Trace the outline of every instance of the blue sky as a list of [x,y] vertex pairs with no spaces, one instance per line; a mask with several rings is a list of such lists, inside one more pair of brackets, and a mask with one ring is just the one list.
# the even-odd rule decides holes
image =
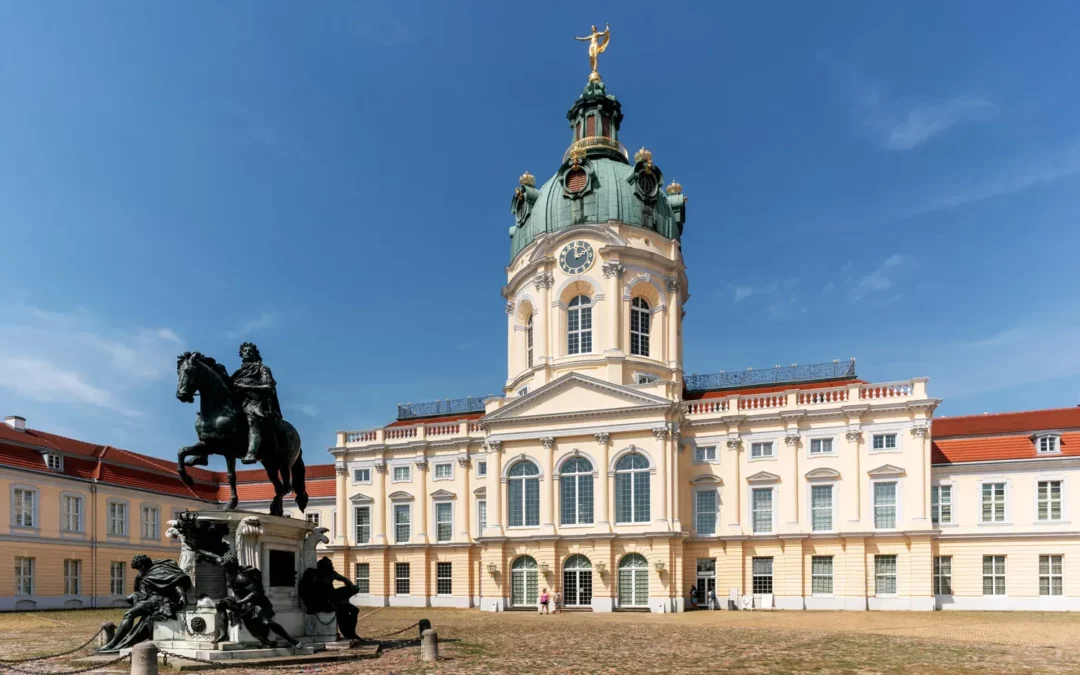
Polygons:
[[587,57],[574,37],[608,21],[614,34],[599,70],[624,107],[623,141],[650,149],[665,175],[681,182],[690,198],[684,248],[691,288],[685,327],[688,373],[858,357],[860,375],[878,382],[926,375],[945,415],[1080,404],[1080,318],[1075,260],[1080,237],[1080,94],[1075,86],[1080,5],[1065,2],[757,3],[637,3],[369,3],[201,2],[178,4],[110,1],[101,3],[0,2],[0,293],[0,414],[23,414],[32,427],[166,457],[193,440],[194,409],[175,400],[175,355],[196,348],[236,367],[238,343],[254,339],[276,375],[287,416],[299,427],[309,455],[321,462],[338,429],[366,428],[392,420],[397,402],[498,393],[505,379],[504,265],[508,262],[509,201],[518,175],[527,169],[543,180],[556,170],[569,137],[564,114],[587,80]]

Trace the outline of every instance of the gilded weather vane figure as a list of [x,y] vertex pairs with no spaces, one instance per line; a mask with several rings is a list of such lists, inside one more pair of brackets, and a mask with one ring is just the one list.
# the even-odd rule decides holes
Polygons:
[[594,24],[590,35],[586,37],[576,37],[575,39],[579,41],[586,41],[590,42],[588,50],[591,68],[591,72],[589,78],[589,82],[600,81],[600,75],[598,71],[597,64],[599,54],[605,51],[610,40],[610,27],[606,23],[605,31],[599,32]]

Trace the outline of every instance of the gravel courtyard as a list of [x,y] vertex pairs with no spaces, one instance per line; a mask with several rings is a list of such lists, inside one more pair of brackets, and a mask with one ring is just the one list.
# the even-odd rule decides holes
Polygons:
[[[361,617],[360,634],[378,636],[397,631],[426,616],[440,635],[442,660],[436,665],[420,663],[414,630],[384,640],[383,653],[374,660],[335,665],[314,664],[303,672],[333,675],[343,673],[581,673],[845,672],[849,673],[1080,672],[1080,617],[1070,614],[1030,613],[967,613],[699,612],[671,615],[631,614],[571,614],[541,616],[530,613],[484,613],[474,610],[380,609]],[[76,645],[90,635],[102,621],[120,619],[116,610],[0,614],[0,659],[54,653]],[[36,672],[69,670],[61,660],[23,666]]]

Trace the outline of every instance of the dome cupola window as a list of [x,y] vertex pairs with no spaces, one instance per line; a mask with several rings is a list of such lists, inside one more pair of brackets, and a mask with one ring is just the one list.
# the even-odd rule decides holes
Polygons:
[[[519,187],[515,190],[511,206],[511,213],[514,214],[517,224],[517,228],[523,226],[527,220],[531,212],[533,205],[539,196],[539,192],[535,189],[535,177],[527,171],[519,177]],[[511,228],[510,235],[513,236],[515,228]]]
[[651,151],[641,148],[634,156],[635,163],[633,173],[630,178],[635,186],[635,191],[639,199],[649,204],[654,203],[659,195],[662,182],[662,172],[653,164]]

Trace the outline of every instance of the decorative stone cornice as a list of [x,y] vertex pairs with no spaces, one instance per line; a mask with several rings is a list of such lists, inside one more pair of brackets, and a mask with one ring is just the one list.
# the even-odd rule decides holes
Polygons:
[[542,289],[550,289],[553,285],[554,278],[552,272],[542,272],[535,275],[533,281],[535,289],[538,291]]
[[741,448],[742,444],[742,439],[738,437],[733,438],[729,438],[726,442],[727,448],[735,450]]
[[652,428],[652,433],[657,440],[663,440],[667,438],[670,432],[669,428],[666,426],[661,426]]
[[342,477],[348,475],[347,467],[343,464],[335,465],[335,472],[336,476]]
[[458,465],[463,468],[467,468],[471,466],[471,461],[469,457],[465,456],[466,457],[458,457],[457,460]]
[[553,448],[555,441],[554,437],[547,436],[549,437],[543,437],[540,439],[543,449],[549,449]]
[[851,429],[845,432],[845,436],[846,440],[850,442],[857,442],[861,439],[862,433],[861,429]]
[[502,441],[498,440],[489,440],[484,443],[490,452],[500,452],[502,449]]
[[376,471],[381,474],[385,474],[387,470],[387,464],[384,462],[379,462],[373,465]]
[[785,444],[789,446],[795,446],[799,444],[800,440],[800,436],[797,434],[789,434],[785,436]]
[[605,262],[602,266],[602,271],[604,278],[609,278],[613,276],[619,277],[622,276],[625,271],[625,266],[619,262]]
[[425,459],[418,459],[414,462],[417,469],[425,472],[428,468],[428,461]]
[[666,287],[669,292],[677,292],[680,287],[679,281],[676,279],[668,279],[666,282]]
[[919,425],[917,426],[913,426],[910,431],[913,437],[925,437],[929,436],[930,432],[929,426],[925,425]]
[[610,440],[610,434],[607,432],[598,432],[593,435],[599,444],[604,445],[608,444]]

